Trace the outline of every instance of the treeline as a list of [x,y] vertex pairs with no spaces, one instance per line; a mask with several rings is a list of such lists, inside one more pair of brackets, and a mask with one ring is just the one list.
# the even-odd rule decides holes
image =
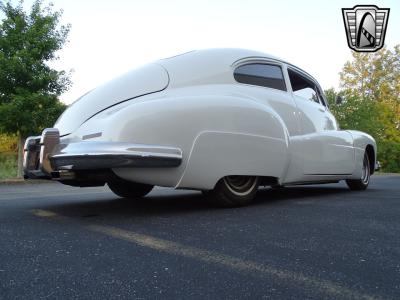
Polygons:
[[[336,91],[331,89],[325,91],[331,110],[336,117],[342,129],[353,129],[363,131],[368,133],[376,139],[378,147],[378,159],[382,165],[382,170],[388,172],[400,172],[400,45],[396,45],[393,50],[385,48],[375,53],[363,53],[353,52],[353,60],[346,62],[340,74],[340,91]],[[342,96],[344,100],[341,104],[335,104],[336,95]]]

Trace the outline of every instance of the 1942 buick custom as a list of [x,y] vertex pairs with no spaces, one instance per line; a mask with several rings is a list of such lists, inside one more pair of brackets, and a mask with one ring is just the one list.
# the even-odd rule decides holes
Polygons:
[[42,135],[28,138],[24,150],[24,170],[26,178],[54,179],[71,186],[95,186],[107,184],[113,192],[122,197],[142,197],[158,186],[200,190],[217,203],[227,206],[244,205],[251,201],[260,185],[276,186],[346,181],[351,190],[365,190],[375,169],[377,149],[373,137],[359,131],[341,130],[328,108],[327,101],[317,81],[303,70],[278,58],[258,52],[239,49],[212,49],[191,52],[145,65],[87,93],[71,105],[60,117],[53,128],[45,129]]

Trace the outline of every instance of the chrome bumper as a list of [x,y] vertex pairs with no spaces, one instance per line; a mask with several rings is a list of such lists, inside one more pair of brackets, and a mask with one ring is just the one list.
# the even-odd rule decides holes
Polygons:
[[41,136],[29,137],[26,141],[24,149],[24,176],[31,179],[44,178],[50,179],[53,178],[60,179],[59,172],[74,172],[79,171],[102,170],[116,168],[132,168],[136,167],[141,168],[153,168],[176,167],[180,165],[182,160],[182,152],[179,148],[149,145],[135,144],[123,142],[105,142],[101,141],[87,142],[80,142],[65,144],[60,143],[60,137],[57,129],[52,128],[44,130]]

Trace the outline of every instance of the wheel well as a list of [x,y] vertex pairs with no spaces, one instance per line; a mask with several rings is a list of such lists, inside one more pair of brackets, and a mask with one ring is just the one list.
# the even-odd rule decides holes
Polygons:
[[372,145],[367,145],[366,150],[365,150],[368,156],[368,157],[370,164],[370,170],[371,174],[373,174],[375,170],[375,154],[374,149]]

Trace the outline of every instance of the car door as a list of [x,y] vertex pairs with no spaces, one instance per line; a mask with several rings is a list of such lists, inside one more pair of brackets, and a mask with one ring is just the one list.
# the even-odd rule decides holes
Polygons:
[[301,153],[296,155],[300,156],[303,162],[303,173],[306,175],[328,175],[351,174],[355,168],[354,159],[354,152],[352,136],[347,131],[339,131],[336,120],[327,107],[321,91],[317,83],[309,76],[298,70],[288,68],[289,81],[291,85],[293,98],[297,106],[300,123],[300,127],[301,135],[297,138],[300,145]]
[[234,73],[234,77],[237,82],[244,84],[238,86],[238,91],[248,96],[252,97],[274,109],[282,119],[286,126],[290,137],[300,134],[298,118],[295,113],[296,109],[296,105],[291,95],[288,91],[287,84],[285,80],[283,72],[284,68],[282,63],[274,61],[256,59],[258,60],[246,60],[235,67]]

